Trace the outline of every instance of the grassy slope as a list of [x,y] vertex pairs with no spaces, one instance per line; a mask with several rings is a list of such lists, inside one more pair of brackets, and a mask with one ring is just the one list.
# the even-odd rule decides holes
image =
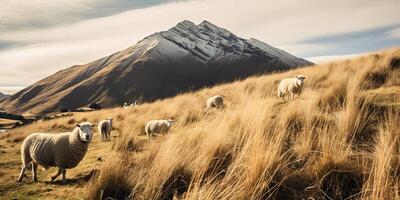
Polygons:
[[0,126],[1,128],[5,128],[9,129],[7,128],[12,128],[16,122],[21,122],[17,120],[8,119],[0,118]]
[[[317,199],[328,198],[338,199],[348,197],[368,199],[390,199],[399,198],[399,183],[396,176],[399,165],[400,142],[399,131],[400,69],[395,67],[400,63],[394,59],[400,57],[400,50],[396,49],[347,61],[293,70],[289,72],[256,77],[187,94],[130,109],[117,108],[85,113],[76,113],[70,117],[40,122],[0,135],[1,154],[0,165],[0,196],[28,198],[88,198],[97,199],[101,195],[121,198],[130,194],[133,199],[168,199],[174,197],[185,199],[280,199],[313,197]],[[67,185],[45,183],[57,169],[39,172],[39,183],[33,183],[27,179],[22,183],[14,183],[18,175],[20,162],[19,145],[27,134],[37,131],[66,131],[72,129],[76,121],[90,121],[95,122],[111,116],[115,119],[113,135],[117,136],[112,142],[102,143],[96,136],[87,156],[77,168],[67,171],[67,178],[71,179]],[[307,76],[305,90],[300,97],[286,104],[276,97],[276,89],[280,79],[302,73]],[[148,141],[142,133],[146,120],[170,117],[174,116],[178,120],[167,135]],[[215,94],[225,95],[226,109],[205,112],[205,99]],[[78,178],[96,168],[100,170],[100,177],[89,183]],[[105,161],[96,161],[100,156]]]

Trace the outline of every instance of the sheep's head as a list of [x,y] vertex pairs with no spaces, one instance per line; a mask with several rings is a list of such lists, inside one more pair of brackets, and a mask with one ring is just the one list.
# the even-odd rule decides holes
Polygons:
[[175,121],[174,117],[171,117],[168,119],[167,120],[170,126],[171,125],[175,122]]
[[306,77],[302,75],[297,75],[296,78],[296,83],[301,86],[304,84],[304,79],[305,81]]
[[110,117],[106,119],[111,122],[114,120],[112,119],[114,118]]
[[76,125],[79,129],[79,136],[81,140],[81,141],[86,142],[90,142],[93,136],[92,126],[93,127],[97,125],[89,122],[84,122],[82,123],[77,123]]

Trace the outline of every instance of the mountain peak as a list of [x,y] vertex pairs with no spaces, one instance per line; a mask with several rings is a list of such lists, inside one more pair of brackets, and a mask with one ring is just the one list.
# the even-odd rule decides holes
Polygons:
[[178,23],[175,27],[179,26],[190,27],[195,27],[196,25],[192,22],[188,20],[183,20],[183,21]]
[[216,25],[206,20],[203,20],[200,24],[196,25],[196,24],[189,20],[184,20],[180,22],[175,26],[181,26],[192,27],[196,26],[200,28],[201,27],[207,26],[212,27],[219,28],[221,28]]
[[202,27],[205,26],[209,26],[218,28],[221,28],[212,23],[206,20],[203,20],[198,26]]
[[200,24],[196,25],[196,24],[188,20],[184,20],[180,22],[175,26],[170,29],[169,30],[181,32],[186,32],[190,31],[199,32],[212,32],[215,34],[221,34],[227,36],[228,36],[232,33],[227,30],[216,25],[206,20],[203,20]]

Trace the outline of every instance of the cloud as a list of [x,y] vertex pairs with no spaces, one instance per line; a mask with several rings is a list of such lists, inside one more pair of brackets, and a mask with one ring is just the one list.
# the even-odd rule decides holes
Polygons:
[[307,57],[306,59],[314,63],[318,64],[322,64],[333,61],[337,61],[349,59],[356,57],[362,56],[367,54],[361,53],[359,54],[355,54],[337,55],[321,56],[311,57]]
[[393,26],[381,27],[372,29],[354,32],[343,34],[329,35],[318,37],[304,41],[302,42],[309,45],[316,45],[328,47],[334,47],[332,48],[327,48],[319,49],[318,52],[304,52],[308,56],[306,57],[320,55],[353,54],[361,52],[365,52],[384,49],[385,48],[389,48],[397,46],[400,44],[400,39],[389,35],[400,25],[395,25]]
[[[122,34],[131,34],[135,35],[135,31],[158,31],[162,28],[171,26],[185,19],[200,22],[205,19],[222,26],[235,33],[251,37],[255,37],[276,43],[294,42],[332,34],[343,34],[356,31],[372,29],[378,27],[387,26],[400,23],[397,11],[400,7],[399,0],[389,0],[369,2],[357,0],[320,1],[316,0],[304,0],[301,4],[294,0],[286,0],[277,2],[261,0],[254,0],[250,2],[246,0],[238,0],[234,2],[225,0],[204,0],[202,1],[176,2],[148,8],[130,11],[108,17],[94,19],[62,27],[23,33],[5,35],[0,38],[13,41],[25,41],[29,40],[36,41],[50,40],[93,37],[93,33],[99,33],[95,37],[113,36]],[[89,0],[74,0],[78,1],[91,1]],[[251,10],[251,14],[246,13]]]
[[[171,2],[159,5],[155,0],[152,7],[131,10],[109,16],[93,18],[86,20],[78,19],[74,21],[74,15],[69,15],[69,8],[83,12],[100,5],[113,5],[109,1],[79,0],[70,1],[62,0],[58,7],[43,11],[44,15],[39,18],[33,17],[29,23],[38,23],[39,19],[45,18],[49,21],[56,20],[58,15],[68,18],[61,20],[72,22],[54,26],[47,26],[41,29],[32,29],[3,32],[0,36],[0,85],[9,84],[28,85],[57,71],[75,64],[83,64],[131,46],[141,39],[150,34],[167,29],[186,19],[199,23],[203,20],[207,20],[227,29],[240,36],[247,38],[256,38],[299,56],[312,56],[334,54],[342,54],[338,49],[343,49],[344,42],[313,42],[312,39],[330,35],[337,36],[343,35],[353,32],[366,31],[381,27],[398,25],[399,21],[398,11],[400,7],[400,1],[396,0],[371,1],[355,0],[322,1],[316,0],[305,0],[300,3],[295,0],[274,1],[258,0],[249,1],[245,0],[230,1],[226,0],[204,0]],[[9,17],[0,21],[0,26],[7,27],[18,26],[27,22],[14,21]],[[0,13],[0,18],[5,15],[12,16],[16,12],[11,10],[8,14]],[[371,51],[361,46],[353,51]],[[32,0],[38,4],[50,1]],[[351,44],[357,47],[356,42]],[[64,6],[68,11],[63,11]],[[11,3],[15,1],[5,0]],[[113,7],[121,7],[120,4]]]
[[42,27],[48,24],[57,24],[57,22],[70,21],[74,21],[79,20],[79,13],[85,12],[89,10],[92,4],[94,4],[95,0],[65,0],[51,1],[35,0],[23,1],[5,0],[1,0],[2,5],[0,9],[0,30],[8,32],[23,29],[27,29],[27,27]]
[[21,31],[35,29],[46,28],[50,26],[57,26],[80,21],[87,19],[101,17],[111,15],[120,12],[128,10],[142,8],[167,2],[172,0],[149,0],[143,1],[121,0],[116,1],[110,0],[59,0],[55,1],[37,0],[22,1],[8,0],[0,0],[0,4],[4,5],[0,7],[0,33],[12,33],[16,31]]
[[388,32],[387,31],[387,35],[391,38],[396,39],[400,39],[400,27],[397,28],[392,30]]

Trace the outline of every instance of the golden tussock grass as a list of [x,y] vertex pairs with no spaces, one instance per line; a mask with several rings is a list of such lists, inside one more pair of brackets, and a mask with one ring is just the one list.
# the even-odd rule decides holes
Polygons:
[[[107,143],[110,154],[101,166],[99,175],[87,184],[87,198],[92,199],[111,197],[118,199],[305,199],[400,199],[399,187],[400,119],[400,49],[394,49],[387,51],[345,61],[307,67],[286,72],[260,76],[191,93],[183,94],[176,97],[127,109],[117,108],[85,113],[76,113],[70,117],[41,122],[17,129],[2,135],[0,139],[10,142],[16,140],[21,141],[27,134],[37,131],[63,131],[72,129],[75,122],[86,121],[96,122],[107,117],[114,117],[113,142]],[[290,102],[284,102],[277,97],[277,87],[279,80],[302,73],[307,77],[303,95]],[[149,120],[166,118],[175,116],[176,122],[165,136],[160,136],[150,141],[144,134],[144,125]],[[205,100],[214,94],[222,94],[226,105],[224,109],[205,111]]]

